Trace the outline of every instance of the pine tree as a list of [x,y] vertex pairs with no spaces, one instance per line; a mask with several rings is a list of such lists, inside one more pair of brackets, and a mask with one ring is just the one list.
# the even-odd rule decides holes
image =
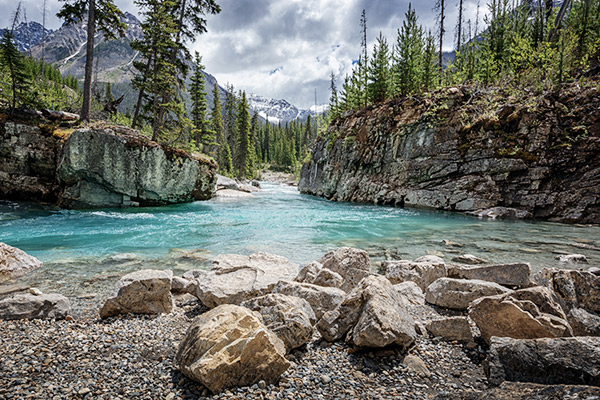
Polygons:
[[18,105],[25,103],[25,96],[30,86],[30,77],[27,73],[25,66],[24,59],[22,55],[18,50],[13,40],[14,30],[19,19],[21,7],[19,4],[14,14],[11,30],[6,29],[0,43],[0,64],[8,73],[10,84],[10,116],[14,115],[14,112]]
[[250,130],[251,126],[247,100],[245,91],[242,94],[238,107],[237,117],[238,127],[239,143],[237,147],[237,153],[235,156],[235,164],[239,179],[252,177],[252,162],[251,135]]
[[367,25],[366,10],[363,8],[360,21],[361,37],[361,54],[359,58],[358,65],[358,73],[357,77],[359,82],[358,88],[359,88],[360,101],[362,106],[366,106],[368,102],[367,92],[369,59],[368,58],[367,29]]
[[388,89],[390,82],[390,77],[389,66],[390,60],[388,43],[381,32],[374,47],[373,54],[369,68],[369,82],[367,90],[369,102],[374,103],[385,101],[388,97]]
[[80,118],[85,121],[89,121],[91,109],[92,91],[92,83],[94,47],[94,40],[97,28],[104,33],[105,37],[109,39],[124,35],[125,29],[125,24],[119,19],[123,14],[121,10],[114,4],[113,0],[64,0],[65,3],[57,15],[64,20],[66,24],[71,24],[82,20],[87,16],[86,62],[84,76],[83,101]]
[[393,71],[394,94],[404,96],[417,92],[423,86],[422,82],[424,79],[423,66],[423,31],[421,27],[417,25],[417,19],[415,11],[410,4],[401,28],[398,32],[398,36],[393,57],[394,62]]
[[331,94],[330,98],[328,116],[330,121],[338,117],[340,113],[338,101],[338,97],[337,90],[335,82],[335,74],[331,71],[330,82],[330,86]]
[[219,90],[217,83],[215,83],[212,90],[213,98],[213,106],[211,112],[211,127],[215,134],[217,146],[217,161],[220,167],[221,172],[227,175],[231,174],[232,170],[232,163],[231,150],[225,138],[225,136]]
[[422,86],[425,91],[432,89],[435,85],[439,74],[436,74],[437,64],[435,59],[436,57],[435,38],[430,30],[425,39],[424,50],[422,61]]
[[202,146],[201,150],[206,151],[210,146],[214,145],[215,139],[215,132],[210,127],[207,118],[207,107],[205,87],[205,80],[203,72],[204,68],[201,62],[202,59],[198,52],[195,53],[194,72],[191,79],[190,96],[191,94],[192,108],[191,112],[193,127],[193,138],[198,146]]
[[440,74],[442,74],[443,62],[443,39],[445,32],[444,26],[445,12],[445,0],[437,0],[435,5],[435,9],[438,13],[439,39],[439,47],[438,66]]

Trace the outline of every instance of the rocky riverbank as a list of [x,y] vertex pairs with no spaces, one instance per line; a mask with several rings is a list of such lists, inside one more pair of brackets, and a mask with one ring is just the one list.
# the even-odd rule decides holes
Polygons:
[[133,130],[120,126],[104,126],[86,129],[58,128],[53,125],[4,121],[0,125],[0,198],[24,201],[36,201],[55,204],[65,208],[123,207],[171,204],[211,198],[214,192],[217,166],[213,161],[190,155],[186,152],[159,145]]
[[[588,270],[546,269],[531,277],[528,264],[494,265],[449,264],[434,256],[384,262],[379,273],[372,271],[368,255],[359,249],[341,248],[302,268],[281,257],[259,252],[251,256],[225,255],[216,258],[210,270],[194,270],[175,278],[170,271],[142,270],[120,278],[113,294],[99,305],[94,299],[69,298],[73,311],[51,315],[52,320],[31,317],[48,315],[51,305],[36,306],[45,295],[34,289],[0,300],[0,342],[4,351],[0,354],[0,398],[208,398],[221,399],[244,398],[267,399],[289,398],[448,399],[587,399],[600,395],[600,308],[600,273],[594,265]],[[21,317],[29,306],[30,319],[11,319],[17,297]],[[281,368],[263,368],[276,362]]]
[[339,201],[351,201],[467,212],[483,217],[536,218],[572,223],[600,223],[600,131],[600,94],[596,86],[581,87],[576,83],[551,92],[519,91],[508,88],[483,89],[467,86],[446,89],[426,97],[397,99],[371,106],[359,111],[345,113],[331,123],[326,134],[319,138],[313,148],[310,159],[303,167],[299,187],[301,192]]

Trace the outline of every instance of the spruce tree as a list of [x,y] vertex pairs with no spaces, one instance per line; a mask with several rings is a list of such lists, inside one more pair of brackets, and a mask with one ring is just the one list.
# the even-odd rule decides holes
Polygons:
[[0,64],[8,73],[10,84],[10,95],[9,106],[11,117],[18,105],[25,102],[25,96],[30,86],[30,77],[27,73],[24,61],[22,54],[18,50],[13,40],[13,33],[20,15],[20,3],[14,13],[12,26],[10,30],[6,29],[0,43]]
[[417,17],[415,11],[410,4],[401,28],[398,32],[397,41],[394,50],[393,58],[394,62],[393,70],[394,94],[404,96],[414,93],[421,89],[424,83],[423,58],[423,31],[421,27],[417,25]]
[[389,48],[386,40],[380,31],[380,34],[374,47],[373,54],[369,68],[369,82],[367,90],[369,102],[374,103],[385,101],[388,97],[388,90],[390,82],[389,61],[390,63]]
[[250,115],[248,109],[248,104],[245,91],[244,91],[239,102],[237,116],[237,120],[239,140],[235,157],[235,163],[238,179],[252,177],[252,162],[251,135],[250,130],[251,126],[250,119]]
[[205,80],[203,72],[204,68],[201,62],[202,59],[198,52],[195,53],[194,72],[191,79],[190,96],[191,94],[192,108],[191,112],[193,128],[192,132],[193,139],[203,152],[208,152],[209,147],[215,144],[215,131],[210,128],[207,118],[207,105],[205,87]]
[[[218,84],[215,82],[212,92],[213,98],[213,106],[211,112],[211,130],[215,133],[216,149],[216,158],[220,168],[225,174],[230,174],[232,169],[231,164],[232,163],[231,156],[231,152],[227,143],[225,137],[221,104]],[[227,159],[227,153],[229,153],[229,157]]]
[[335,74],[331,71],[330,82],[330,86],[331,94],[329,104],[329,108],[328,115],[330,122],[336,118],[340,115],[338,96],[337,90],[335,82]]
[[84,73],[83,103],[81,109],[80,118],[85,121],[89,121],[90,117],[92,96],[92,83],[94,47],[94,39],[98,28],[107,38],[112,39],[118,36],[123,36],[125,31],[125,25],[120,19],[123,14],[121,10],[114,4],[113,0],[61,0],[65,2],[57,16],[65,20],[66,25],[81,21],[87,17],[86,63]]

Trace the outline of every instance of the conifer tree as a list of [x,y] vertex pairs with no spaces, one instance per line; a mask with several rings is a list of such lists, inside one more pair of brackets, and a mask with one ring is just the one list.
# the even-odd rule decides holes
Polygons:
[[192,104],[192,108],[191,113],[193,126],[192,135],[197,145],[202,147],[201,150],[207,152],[207,149],[215,143],[215,132],[210,127],[207,118],[207,107],[205,87],[205,80],[203,72],[204,67],[201,63],[202,59],[198,52],[195,52],[194,72],[191,78],[191,83],[190,92]]
[[427,91],[433,88],[437,80],[436,68],[437,66],[436,59],[435,61],[436,56],[435,39],[430,30],[425,39],[424,48],[424,52],[422,60],[422,81],[423,89]]
[[359,82],[358,89],[359,87],[359,93],[361,96],[360,101],[362,106],[366,106],[368,102],[367,94],[368,74],[369,61],[368,56],[367,31],[367,24],[366,11],[364,8],[361,15],[360,23],[361,35],[361,47],[362,51],[358,61],[357,69],[358,73],[357,77]]
[[211,128],[215,133],[217,148],[216,156],[221,172],[227,175],[231,174],[232,170],[232,161],[231,150],[225,138],[225,136],[219,90],[217,83],[215,83],[212,91],[213,97],[213,106],[211,112]]
[[225,85],[226,92],[224,102],[224,126],[225,138],[231,150],[232,155],[237,154],[238,135],[237,124],[238,101],[235,94],[233,85]]
[[250,115],[248,109],[248,104],[245,92],[242,92],[242,96],[239,102],[237,115],[239,142],[237,149],[237,153],[235,157],[235,161],[238,179],[252,177],[252,152]]
[[438,66],[440,74],[442,74],[443,62],[443,39],[445,32],[444,26],[445,14],[445,0],[436,0],[435,9],[438,13],[439,41],[439,47]]
[[10,82],[10,114],[13,115],[15,110],[19,104],[25,102],[25,95],[30,86],[30,77],[26,70],[23,56],[18,50],[13,40],[13,33],[19,19],[21,8],[20,2],[13,16],[12,26],[10,30],[6,29],[0,43],[0,65],[7,71]]
[[85,65],[83,95],[83,102],[80,115],[80,118],[85,121],[89,121],[91,108],[94,46],[94,41],[97,29],[104,33],[105,37],[110,39],[124,35],[125,29],[125,25],[120,19],[123,14],[121,10],[114,4],[113,0],[61,0],[65,2],[57,16],[65,20],[66,25],[81,21],[87,17],[86,63]]
[[381,32],[374,47],[373,54],[369,68],[369,82],[367,90],[369,102],[373,103],[385,101],[388,96],[388,88],[390,83],[389,62],[390,64],[389,48],[386,40]]
[[330,98],[328,115],[330,121],[338,117],[340,113],[339,108],[338,94],[335,82],[335,74],[331,71],[330,82],[330,86],[331,94]]
[[404,96],[417,92],[421,87],[425,77],[423,58],[423,31],[421,27],[417,25],[417,19],[415,11],[410,3],[401,28],[398,32],[398,36],[393,57],[394,63],[393,70],[394,94]]

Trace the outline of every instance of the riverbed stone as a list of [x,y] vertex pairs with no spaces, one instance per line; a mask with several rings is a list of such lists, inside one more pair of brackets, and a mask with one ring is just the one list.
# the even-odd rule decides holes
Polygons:
[[317,261],[322,264],[323,268],[326,268],[338,274],[343,278],[343,282],[340,288],[346,292],[350,291],[360,283],[362,279],[370,274],[370,259],[367,252],[363,250],[347,247],[342,247],[334,251],[329,252]]
[[419,286],[415,282],[411,281],[406,281],[393,285],[394,289],[400,294],[401,298],[405,301],[407,305],[425,305],[425,296],[423,292]]
[[553,294],[545,287],[534,287],[519,290],[501,295],[480,298],[474,301],[469,308],[469,316],[475,323],[479,329],[484,340],[489,343],[492,336],[502,336],[521,339],[529,339],[549,337],[559,337],[572,336],[572,330],[560,305],[553,298]]
[[469,322],[467,317],[459,316],[455,316],[429,321],[425,326],[426,328],[433,336],[440,337],[446,340],[453,341],[453,340],[469,342],[473,341],[473,336]]
[[559,255],[555,258],[560,262],[558,263],[567,264],[587,264],[588,260],[586,256],[581,254],[569,254],[565,255]]
[[179,346],[175,359],[177,365],[185,376],[206,386],[211,392],[216,393],[231,387],[252,385],[262,380],[267,384],[274,383],[291,366],[285,357],[285,344],[263,324],[260,314],[243,307],[225,303],[197,317],[192,323]]
[[448,277],[460,279],[474,279],[494,282],[504,286],[521,288],[532,285],[530,278],[530,265],[527,263],[514,263],[510,264],[504,264],[484,266],[466,265],[452,265],[448,267]]
[[287,258],[267,253],[261,252],[249,256],[232,254],[216,256],[210,271],[203,273],[198,273],[195,295],[208,307],[212,308],[222,304],[239,304],[246,300],[271,293],[275,285],[281,280],[292,280],[297,276],[299,265],[290,262]]
[[346,341],[355,346],[367,348],[378,348],[395,345],[405,348],[411,345],[416,338],[415,325],[413,318],[408,312],[399,294],[385,277],[372,275],[363,279],[358,286],[351,291],[337,308],[324,314],[316,325],[323,338],[329,341],[334,341],[346,337]]
[[279,293],[304,299],[310,304],[318,321],[327,311],[334,310],[344,300],[346,293],[342,290],[338,288],[318,286],[311,284],[292,281],[280,281],[273,289],[273,293]]
[[21,293],[15,294],[0,301],[0,319],[8,320],[27,319],[63,319],[71,314],[71,307],[69,299],[62,295],[54,293],[44,294],[38,291],[37,292]]
[[485,367],[489,382],[493,385],[498,385],[504,381],[518,381],[545,384],[564,384],[600,386],[600,337],[582,337],[527,339],[516,339],[505,337],[492,337],[489,355]]
[[309,303],[305,300],[298,297],[289,296],[278,293],[273,293],[245,301],[240,305],[251,310],[260,312],[266,326],[272,331],[284,342],[287,352],[304,345],[311,340],[313,332],[313,326],[316,322],[316,317]]
[[186,279],[182,277],[178,277],[174,276],[171,283],[171,292],[177,294],[181,294],[186,293],[191,294],[195,292],[195,288],[196,286],[193,280]]
[[419,258],[414,261],[407,260],[385,261],[382,262],[382,271],[389,280],[394,284],[409,281],[413,281],[424,291],[431,283],[440,278],[447,276],[447,270],[445,262],[440,257],[432,256],[425,258]]
[[135,271],[124,276],[117,282],[113,296],[107,299],[100,310],[100,317],[105,318],[122,314],[130,313],[139,314],[152,314],[171,313],[173,306],[173,298],[171,294],[172,271],[168,270],[156,270],[144,269],[146,270]]
[[42,262],[36,258],[19,249],[0,242],[0,283],[1,283],[25,274],[42,266]]
[[485,264],[489,262],[486,260],[471,254],[462,254],[452,258],[452,261],[464,264],[472,265]]
[[218,190],[223,189],[238,190],[238,184],[235,180],[225,176],[218,174],[216,174],[216,189]]
[[568,400],[590,400],[600,398],[600,387],[589,386],[585,385],[544,385],[532,383],[516,382],[510,382],[506,381],[501,383],[499,387],[493,387],[481,392],[470,390],[461,393],[453,392],[442,392],[435,396],[433,400]]
[[511,290],[493,282],[489,282],[481,280],[471,280],[448,278],[439,278],[427,288],[425,295],[426,301],[431,304],[446,308],[462,310],[466,310],[472,301],[481,297],[490,296],[511,292]]
[[588,271],[580,270],[545,268],[538,272],[533,278],[536,283],[547,287],[555,293],[567,309],[576,308],[582,308],[594,314],[600,315],[600,277]]

